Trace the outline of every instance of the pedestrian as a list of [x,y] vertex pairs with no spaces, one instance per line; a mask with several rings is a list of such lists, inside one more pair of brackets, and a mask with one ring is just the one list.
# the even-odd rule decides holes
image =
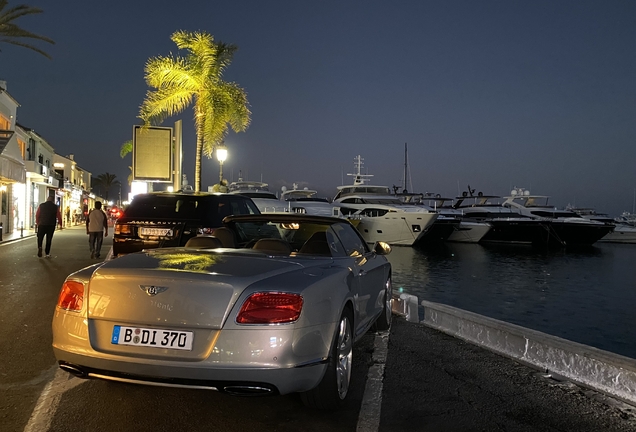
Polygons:
[[99,201],[95,201],[95,208],[89,212],[86,218],[86,229],[89,236],[89,244],[91,255],[91,259],[99,258],[102,244],[103,238],[108,236],[108,220],[106,215],[102,209],[102,203]]
[[65,222],[67,226],[70,224],[70,207],[67,206],[66,208],[65,215]]
[[46,258],[50,258],[50,253],[53,234],[56,227],[56,222],[59,223],[59,228],[62,229],[63,225],[62,217],[58,206],[54,202],[54,196],[49,196],[45,202],[39,205],[36,214],[37,241],[38,251],[38,257],[42,257],[42,245],[44,237],[46,236],[45,252]]

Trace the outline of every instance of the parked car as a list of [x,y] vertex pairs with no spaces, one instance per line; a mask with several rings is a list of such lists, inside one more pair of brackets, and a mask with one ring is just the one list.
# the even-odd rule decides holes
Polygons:
[[213,235],[199,235],[189,240],[185,246],[146,250],[88,267],[68,276],[62,287],[53,318],[53,350],[61,368],[77,376],[143,384],[215,389],[233,395],[255,395],[300,393],[305,405],[321,408],[337,408],[343,403],[349,392],[354,343],[370,329],[387,330],[391,322],[391,266],[385,256],[391,249],[387,243],[377,242],[372,250],[349,221],[345,219],[292,213],[228,216]]
[[211,233],[215,228],[221,226],[223,218],[228,215],[261,214],[252,200],[246,197],[228,194],[193,193],[181,192],[174,193],[162,192],[155,192],[146,194],[137,195],[116,222],[114,229],[112,258],[144,249],[175,246],[184,246],[189,239],[199,234]]

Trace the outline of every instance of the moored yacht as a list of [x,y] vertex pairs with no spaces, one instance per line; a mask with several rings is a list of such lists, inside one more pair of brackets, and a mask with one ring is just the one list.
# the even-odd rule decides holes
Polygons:
[[624,243],[628,243],[632,244],[636,243],[636,225],[632,225],[623,221],[625,220],[619,217],[617,218],[613,218],[606,214],[602,213],[598,213],[592,208],[587,208],[565,207],[569,210],[573,211],[582,217],[588,219],[601,222],[613,226],[613,230],[600,239],[599,242]]
[[572,246],[587,246],[591,245],[613,231],[614,226],[606,223],[585,218],[570,210],[564,209],[557,209],[548,204],[549,196],[533,195],[527,190],[514,187],[510,196],[506,197],[503,206],[513,211],[517,211],[522,215],[538,220],[545,224],[549,229],[546,241],[549,245]]
[[339,214],[338,209],[333,206],[326,198],[317,197],[317,191],[306,188],[304,189],[298,189],[297,184],[293,184],[293,189],[288,189],[284,187],[281,194],[280,200],[283,201],[290,212],[301,213],[313,215],[330,216],[338,216]]
[[454,227],[454,231],[449,235],[446,241],[464,243],[478,243],[490,231],[491,227],[489,223],[466,217],[461,211],[454,208],[452,204],[455,199],[443,197],[439,194],[428,193],[423,195],[422,199],[427,205],[440,214],[440,218],[445,217],[459,219],[459,224]]
[[462,212],[464,219],[489,224],[491,229],[481,238],[480,243],[502,243],[525,244],[539,246],[545,244],[548,228],[538,220],[530,217],[521,215],[516,211],[502,206],[503,197],[493,195],[485,195],[480,191],[476,196],[470,186],[468,192],[463,192],[462,196],[456,198],[453,208]]
[[357,228],[367,243],[383,241],[393,245],[411,246],[421,241],[424,234],[437,218],[438,214],[423,207],[405,204],[391,194],[390,188],[386,186],[378,186],[366,184],[372,175],[361,173],[363,159],[358,155],[355,160],[356,174],[347,174],[353,177],[354,181],[352,185],[339,186],[337,194],[334,198],[332,204],[338,207],[342,214],[350,218],[359,220]]
[[276,195],[269,191],[267,183],[252,181],[245,181],[239,178],[239,180],[231,183],[228,187],[228,192],[234,194],[238,194],[250,197],[262,213],[270,213],[287,212],[288,210],[284,203],[280,201]]

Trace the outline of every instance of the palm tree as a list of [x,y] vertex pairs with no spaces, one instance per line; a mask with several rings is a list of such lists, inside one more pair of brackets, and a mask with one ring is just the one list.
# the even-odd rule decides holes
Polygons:
[[[125,142],[121,145],[120,152],[120,156],[122,159],[130,153],[132,152],[133,146],[133,140],[129,140]],[[131,171],[127,179],[129,185],[131,185],[133,180],[132,167],[133,166],[129,166],[130,171]]]
[[243,131],[249,126],[251,113],[248,108],[248,103],[245,91],[235,83],[222,81],[222,73],[231,61],[237,46],[214,42],[213,36],[205,32],[193,32],[177,31],[170,37],[179,49],[187,50],[186,57],[157,57],[149,59],[145,67],[145,78],[148,85],[157,90],[147,92],[146,98],[140,108],[140,117],[146,125],[159,124],[166,118],[184,111],[188,106],[193,105],[195,127],[197,139],[195,161],[195,191],[200,191],[202,154],[211,157],[217,145],[221,143],[227,133],[229,124],[235,132]]
[[40,40],[54,45],[54,41],[47,37],[35,34],[18,27],[14,22],[19,18],[26,15],[37,14],[44,12],[41,9],[24,5],[15,6],[5,10],[8,0],[0,0],[0,42],[7,43],[27,48],[37,52],[50,59],[51,57],[44,51],[28,43],[21,41],[25,38]]
[[103,191],[104,192],[103,196],[107,202],[109,199],[109,191],[111,187],[115,187],[120,186],[120,182],[116,179],[116,175],[107,172],[97,176],[97,177],[93,179],[92,184],[94,189],[99,189],[101,196]]

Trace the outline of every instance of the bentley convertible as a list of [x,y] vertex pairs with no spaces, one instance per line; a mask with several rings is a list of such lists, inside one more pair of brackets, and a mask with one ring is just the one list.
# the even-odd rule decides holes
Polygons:
[[216,390],[235,395],[284,394],[299,392],[305,405],[320,408],[337,408],[344,402],[349,390],[353,352],[352,345],[369,330],[387,330],[391,322],[391,266],[385,256],[392,249],[380,241],[370,248],[351,223],[339,218],[282,213],[273,214],[229,216],[210,234],[193,237],[185,246],[145,250],[85,268],[68,276],[61,289],[52,324],[54,353],[61,368],[79,377],[152,385]]

